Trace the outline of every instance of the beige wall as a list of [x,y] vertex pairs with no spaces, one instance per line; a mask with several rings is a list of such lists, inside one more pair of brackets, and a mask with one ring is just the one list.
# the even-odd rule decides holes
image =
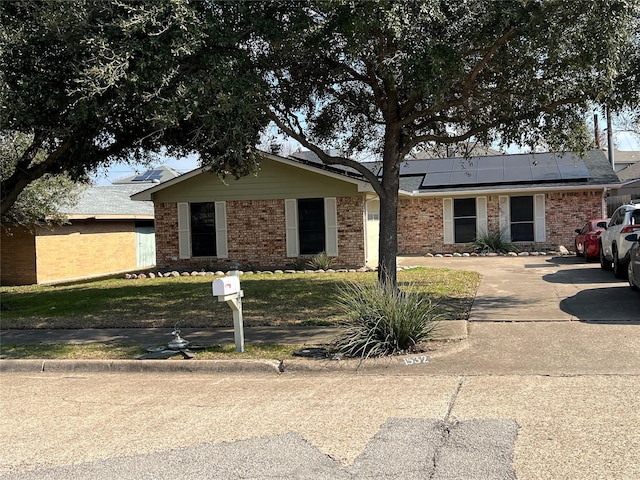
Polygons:
[[357,185],[338,178],[332,178],[296,167],[266,159],[261,162],[260,170],[257,176],[247,176],[236,180],[230,177],[222,181],[217,175],[207,172],[200,174],[153,194],[153,200],[157,203],[229,201],[233,200],[262,200],[349,196],[358,195]]
[[38,266],[37,283],[46,283],[112,274],[136,269],[136,238],[134,221],[74,221],[72,225],[57,227],[52,230],[39,229],[36,239]]
[[5,285],[25,285],[37,283],[36,264],[35,241],[34,235],[25,229],[15,228],[8,234],[4,229],[0,229],[0,256],[1,260],[0,267],[0,284]]

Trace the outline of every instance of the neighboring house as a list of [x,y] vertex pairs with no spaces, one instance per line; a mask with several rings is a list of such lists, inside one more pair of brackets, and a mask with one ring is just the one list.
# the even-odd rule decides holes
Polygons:
[[1,247],[0,284],[5,285],[52,284],[110,275],[155,265],[155,241],[152,202],[135,202],[129,197],[154,183],[152,178],[147,181],[105,186],[92,186],[83,191],[76,206],[64,213],[69,219],[65,225],[50,227],[37,227],[32,231],[22,228],[11,228],[9,234],[2,228]]
[[[231,262],[254,267],[286,267],[322,251],[335,258],[336,267],[377,266],[380,203],[372,187],[356,171],[343,167],[326,167],[311,152],[299,152],[288,158],[265,153],[258,174],[236,180],[229,178],[224,180],[204,169],[198,169],[134,195],[132,199],[154,202],[156,224],[157,264],[160,268],[224,266]],[[546,250],[572,244],[575,228],[589,219],[601,217],[606,210],[606,193],[620,183],[603,153],[593,150],[583,160],[569,153],[563,156],[547,153],[481,156],[470,159],[458,158],[409,160],[401,166],[398,218],[398,254],[471,252],[473,238],[484,232],[500,231],[523,250]],[[378,164],[369,163],[371,170],[377,173]]]
[[[617,208],[623,204],[628,203],[632,200],[636,200],[640,199],[640,162],[632,163],[623,169],[616,172],[621,182],[620,187],[611,192],[611,195],[607,198],[608,210],[608,216],[610,216],[615,210]],[[637,154],[639,152],[632,152]]]
[[166,166],[160,166],[145,171],[141,173],[121,178],[112,182],[113,185],[126,184],[147,184],[151,183],[156,184],[178,177],[180,173],[174,169]]
[[[640,151],[631,151],[619,150],[615,149],[613,153],[614,160],[613,162],[614,166],[613,167],[616,173],[619,173],[623,170],[631,166],[640,162]],[[608,150],[604,148],[603,152],[608,156]]]

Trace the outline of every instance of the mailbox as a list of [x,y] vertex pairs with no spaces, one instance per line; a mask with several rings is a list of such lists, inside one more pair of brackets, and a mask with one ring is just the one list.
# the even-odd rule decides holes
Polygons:
[[237,294],[240,290],[240,284],[239,277],[235,276],[229,276],[220,278],[214,280],[212,285],[213,291],[213,296],[224,296],[233,294]]

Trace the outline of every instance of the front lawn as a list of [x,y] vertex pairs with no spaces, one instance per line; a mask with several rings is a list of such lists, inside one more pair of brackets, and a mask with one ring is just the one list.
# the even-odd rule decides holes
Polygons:
[[[119,328],[170,327],[178,325],[182,328],[228,327],[233,325],[230,308],[212,296],[212,282],[215,277],[196,276],[130,280],[113,279],[54,286],[0,287],[3,310],[1,324],[2,329]],[[333,300],[340,282],[376,282],[376,273],[298,274],[265,274],[245,275],[241,276],[241,286],[244,292],[243,309],[245,326],[328,325],[339,323],[342,317]],[[480,279],[479,273],[445,269],[416,268],[399,272],[398,279],[401,288],[408,286],[428,296],[437,307],[444,320],[467,319]]]

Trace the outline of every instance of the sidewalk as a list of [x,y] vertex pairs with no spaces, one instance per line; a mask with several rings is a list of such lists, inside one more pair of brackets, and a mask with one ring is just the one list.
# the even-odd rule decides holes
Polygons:
[[[601,271],[598,265],[584,262],[574,257],[467,257],[457,258],[401,257],[398,261],[399,266],[423,266],[441,268],[455,268],[477,271],[483,276],[470,313],[469,321],[442,321],[439,338],[447,340],[463,340],[481,331],[483,339],[493,337],[488,355],[497,349],[503,352],[502,361],[510,362],[504,355],[513,355],[511,362],[524,357],[503,343],[511,335],[494,322],[518,322],[537,323],[558,322],[635,325],[640,322],[640,296],[608,272]],[[143,347],[166,345],[172,338],[171,328],[147,328],[141,329],[19,330],[4,330],[0,332],[0,344],[84,344],[97,343],[139,345]],[[247,327],[244,332],[246,344],[259,343],[316,346],[330,344],[340,331],[335,327]],[[552,329],[533,325],[529,328],[519,328],[516,335],[535,339],[544,345],[547,337],[549,343],[558,342],[570,347],[572,339],[582,336],[580,327]],[[183,328],[180,335],[193,345],[204,346],[234,342],[234,328],[191,329]],[[101,368],[108,370],[125,367],[125,362],[133,365],[125,368],[139,370],[141,366],[133,366],[137,361],[108,361]],[[0,370],[15,369],[22,362],[26,369],[27,361],[0,360]],[[80,364],[71,365],[72,361],[46,361],[48,365],[58,368],[80,368]],[[176,369],[176,362],[150,362],[168,368]],[[32,361],[28,368],[44,369],[43,361]],[[85,368],[98,369],[96,361],[90,361]],[[474,324],[487,323],[487,329],[474,329]],[[208,368],[217,370],[221,367],[213,362]],[[264,369],[264,363],[253,364],[260,369]],[[474,361],[462,355],[460,361]],[[233,366],[228,362],[223,362],[227,370]],[[530,352],[539,361],[534,347]],[[274,369],[273,362],[268,362],[268,369]],[[203,360],[198,368],[204,368]]]
[[[106,343],[148,346],[165,345],[173,338],[171,328],[133,328],[129,329],[77,329],[55,330],[0,330],[0,342],[4,344],[40,344],[44,345]],[[244,327],[245,343],[316,346],[329,344],[334,340],[339,332],[339,327]],[[216,344],[235,343],[234,328],[214,328],[208,329],[182,328],[180,335],[194,345],[204,346]],[[446,321],[441,323],[438,333],[439,339],[461,339],[467,336],[467,321]]]

